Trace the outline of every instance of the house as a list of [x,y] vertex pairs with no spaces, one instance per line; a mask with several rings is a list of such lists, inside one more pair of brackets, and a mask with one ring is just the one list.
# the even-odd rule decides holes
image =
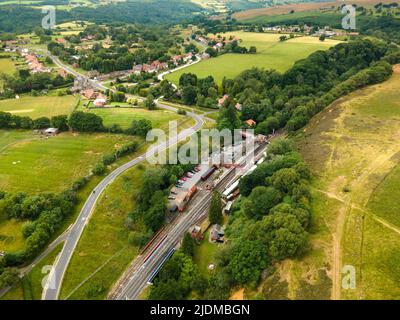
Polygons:
[[168,68],[168,64],[166,63],[161,63],[160,61],[156,60],[151,63],[151,67],[157,71],[164,70]]
[[203,235],[201,231],[201,227],[196,225],[189,229],[189,232],[191,236],[193,239],[201,241],[203,239]]
[[210,241],[216,243],[214,242],[222,243],[224,242],[224,238],[225,234],[221,226],[217,224],[215,224],[212,228],[210,232]]
[[142,72],[149,73],[155,73],[156,71],[156,69],[152,66],[148,64],[144,64],[142,67]]
[[98,97],[94,100],[93,105],[96,107],[104,107],[106,104],[107,100],[103,98]]
[[81,93],[85,98],[89,100],[96,99],[97,95],[97,93],[92,89],[85,89],[87,90],[83,90]]
[[142,64],[138,64],[138,65],[133,66],[133,73],[135,74],[139,74],[143,71],[142,70],[143,65]]
[[253,120],[253,119],[249,119],[244,122],[250,127],[252,127],[256,125],[256,121]]
[[241,111],[242,109],[242,104],[238,103],[235,105],[236,110]]
[[65,44],[66,42],[67,41],[63,38],[58,38],[57,37],[56,42],[60,44]]
[[193,56],[192,52],[187,54],[181,55],[176,55],[171,58],[172,62],[176,65],[177,65],[181,62],[187,63],[188,61],[192,60]]
[[224,104],[229,97],[228,95],[224,95],[223,97],[218,100],[218,105],[221,106]]
[[68,74],[65,70],[61,68],[61,69],[58,70],[58,75],[59,75],[64,78],[65,78],[69,75]]

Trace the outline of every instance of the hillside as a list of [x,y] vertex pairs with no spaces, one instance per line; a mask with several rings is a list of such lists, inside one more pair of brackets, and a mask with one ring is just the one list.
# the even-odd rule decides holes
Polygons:
[[[311,234],[311,248],[300,261],[287,261],[280,266],[280,278],[288,280],[288,297],[293,298],[312,298],[355,299],[396,299],[400,298],[398,270],[400,236],[398,214],[398,197],[396,185],[400,182],[399,164],[400,147],[396,142],[399,136],[400,110],[398,87],[400,83],[400,69],[397,65],[394,75],[386,82],[355,92],[331,105],[328,109],[316,116],[297,138],[301,152],[311,167],[315,178],[313,183],[314,211],[313,230]],[[342,268],[346,265],[354,266],[356,270],[356,290],[346,290],[340,287]],[[328,291],[332,280],[332,293]]]

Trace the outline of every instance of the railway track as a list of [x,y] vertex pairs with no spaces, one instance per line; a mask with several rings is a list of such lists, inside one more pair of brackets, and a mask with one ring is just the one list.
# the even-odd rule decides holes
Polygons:
[[[148,284],[148,279],[154,277],[154,270],[160,269],[160,264],[165,263],[165,257],[169,254],[171,249],[177,248],[185,232],[193,225],[203,220],[207,217],[212,195],[210,192],[199,198],[196,196],[192,201],[196,203],[188,212],[178,216],[154,236],[144,248],[140,254],[134,261],[117,283],[107,298],[111,300],[136,299],[140,293]],[[240,177],[235,167],[230,169],[221,177],[214,189],[222,192]],[[264,144],[257,147],[254,151],[254,155],[255,159],[259,158],[265,150],[266,145]],[[240,164],[246,163],[247,157],[245,157]]]

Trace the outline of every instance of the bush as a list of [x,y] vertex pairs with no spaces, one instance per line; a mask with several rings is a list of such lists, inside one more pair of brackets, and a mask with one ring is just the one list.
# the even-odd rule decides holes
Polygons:
[[105,173],[106,169],[106,167],[103,163],[99,163],[93,168],[92,172],[93,174],[99,176]]

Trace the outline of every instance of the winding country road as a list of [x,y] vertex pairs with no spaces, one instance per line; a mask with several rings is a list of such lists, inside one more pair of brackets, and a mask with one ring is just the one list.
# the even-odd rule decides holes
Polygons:
[[[66,237],[64,246],[55,263],[48,277],[47,283],[43,291],[42,300],[57,300],[59,295],[64,275],[74,251],[93,210],[97,201],[103,192],[116,178],[129,169],[142,162],[159,152],[165,150],[181,141],[185,140],[201,128],[204,122],[202,116],[188,111],[187,115],[193,118],[196,122],[193,127],[183,130],[175,137],[170,138],[168,141],[150,147],[145,154],[140,156],[117,168],[102,180],[95,188],[82,208],[80,214],[68,233]],[[49,55],[53,62],[66,71],[76,77],[86,78],[94,87],[100,90],[108,89],[97,81],[88,79],[87,77],[60,62],[59,59],[51,55]],[[176,108],[164,105],[156,101],[158,107],[177,112]]]

